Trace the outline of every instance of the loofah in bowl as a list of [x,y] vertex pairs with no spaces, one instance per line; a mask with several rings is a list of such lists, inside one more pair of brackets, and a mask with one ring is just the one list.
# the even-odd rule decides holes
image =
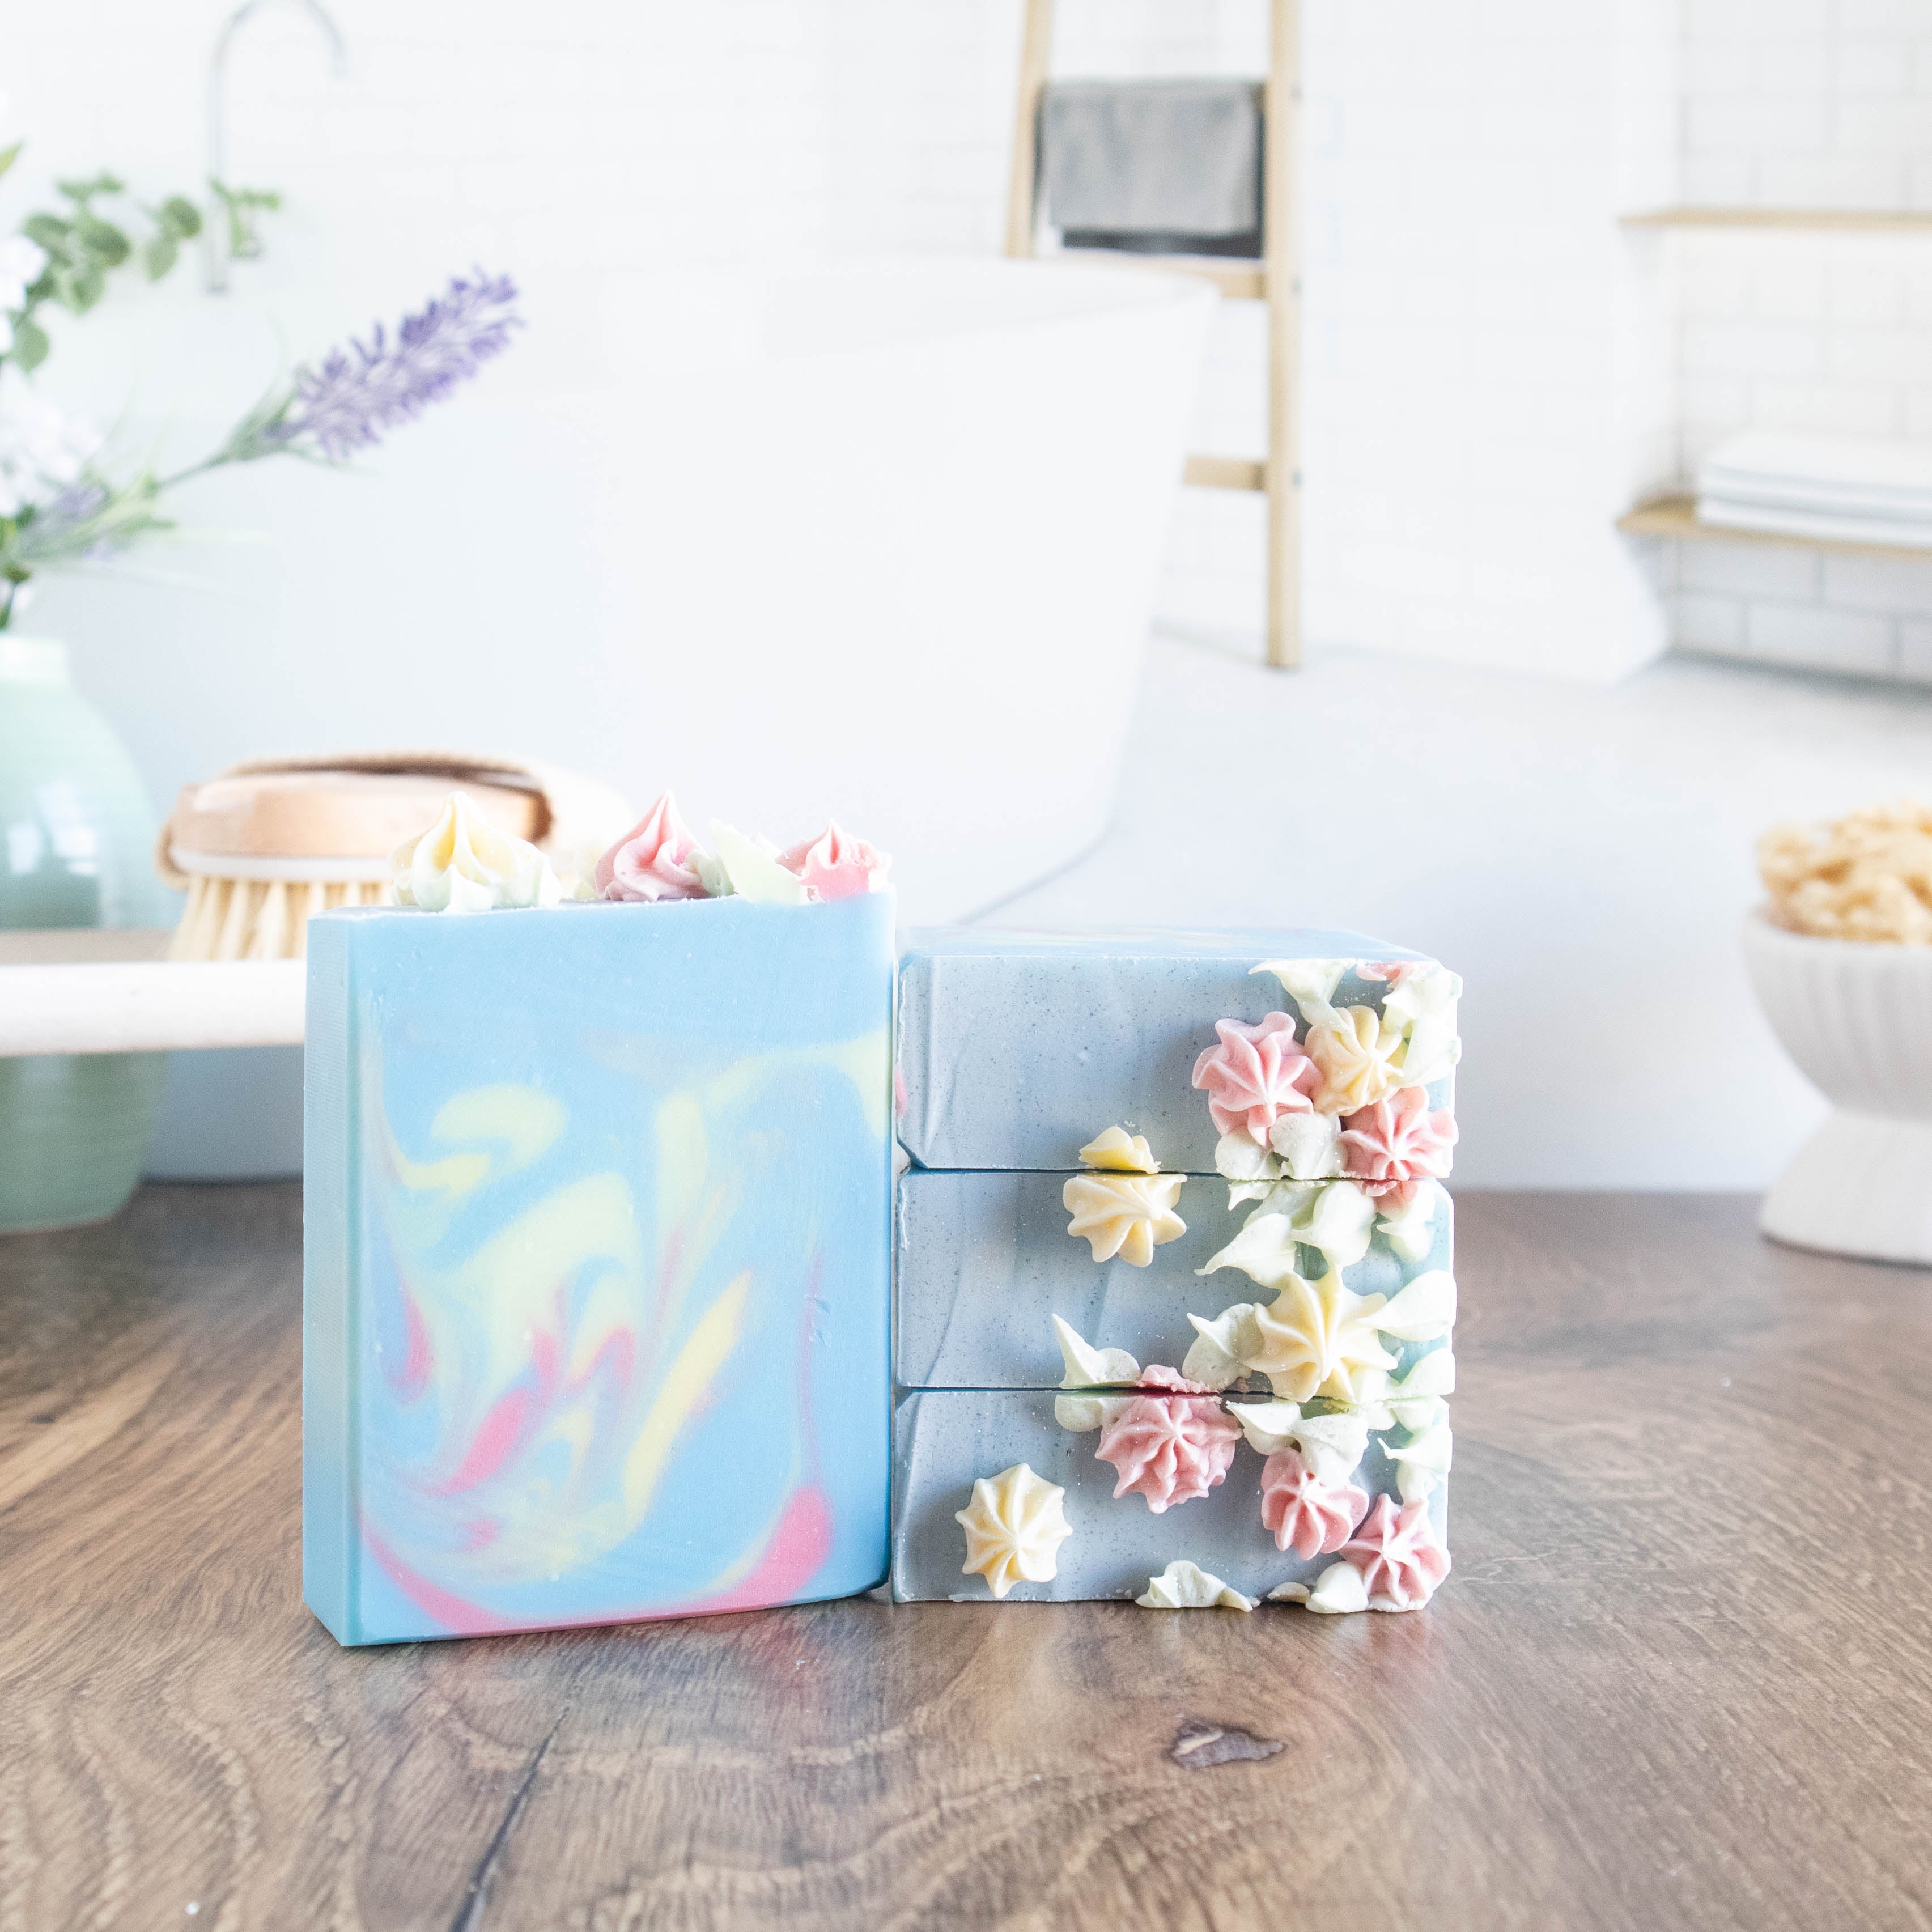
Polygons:
[[1834,1111],[1766,1195],[1760,1223],[1767,1235],[1800,1246],[1868,1258],[1932,1265],[1932,947],[1817,938],[1786,930],[1755,911],[1745,920],[1742,940],[1748,970],[1766,1017],[1792,1061],[1832,1104]]

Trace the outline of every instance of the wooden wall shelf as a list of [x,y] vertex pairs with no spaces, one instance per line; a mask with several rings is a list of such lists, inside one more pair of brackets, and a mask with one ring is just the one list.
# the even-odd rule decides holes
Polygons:
[[1932,211],[1865,208],[1788,208],[1682,206],[1630,213],[1619,218],[1624,226],[1639,228],[1694,227],[1832,231],[1932,232]]
[[1627,534],[1683,540],[1770,544],[1840,554],[1891,558],[1911,557],[1932,564],[1932,547],[1816,537],[1778,532],[1739,529],[1706,523],[1697,518],[1694,496],[1670,494],[1641,502],[1617,520],[1616,529]]

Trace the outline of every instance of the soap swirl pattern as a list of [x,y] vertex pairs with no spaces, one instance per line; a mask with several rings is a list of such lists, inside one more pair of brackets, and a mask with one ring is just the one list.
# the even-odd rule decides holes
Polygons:
[[[760,1109],[804,1084],[832,1104],[838,1089],[882,1144],[887,1048],[882,1034],[840,1048],[778,1049],[656,1101],[640,1156],[627,1168],[612,1162],[607,1137],[578,1130],[562,1102],[537,1088],[506,1084],[462,1090],[406,1128],[384,1095],[386,1070],[373,1048],[362,1064],[363,1132],[378,1153],[370,1195],[381,1265],[366,1314],[362,1546],[386,1583],[452,1634],[714,1611],[802,1594],[831,1547],[833,1515],[818,1473],[813,1330],[824,1305],[810,1212],[769,1198],[776,1168],[760,1166]],[[704,1484],[680,1480],[681,1457],[708,1464],[734,1448],[757,1531],[720,1558],[715,1536],[692,1534]],[[714,1441],[718,1392],[755,1378],[763,1400],[729,1406],[744,1438],[729,1446]]]

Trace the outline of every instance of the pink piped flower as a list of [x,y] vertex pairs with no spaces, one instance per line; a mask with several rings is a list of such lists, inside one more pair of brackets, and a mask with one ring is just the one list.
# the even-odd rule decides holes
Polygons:
[[863,841],[848,836],[833,822],[829,820],[826,831],[815,840],[804,841],[778,855],[779,863],[801,878],[818,899],[830,901],[886,889],[890,860]]
[[689,862],[698,850],[696,842],[677,813],[671,793],[667,792],[658,798],[638,824],[602,856],[595,868],[595,880],[601,896],[607,900],[632,902],[701,898],[706,896],[704,885]]
[[1321,1481],[1298,1453],[1290,1448],[1269,1456],[1264,1464],[1262,1480],[1262,1514],[1264,1525],[1274,1536],[1279,1550],[1292,1548],[1304,1559],[1340,1550],[1346,1545],[1370,1508],[1369,1494],[1351,1483],[1331,1486]]
[[[1096,1457],[1114,1466],[1119,1475],[1113,1495],[1142,1494],[1152,1514],[1162,1514],[1169,1507],[1206,1494],[1225,1479],[1243,1435],[1239,1425],[1216,1400],[1186,1394],[1137,1397],[1123,1401],[1102,1425]],[[1204,1385],[1186,1380],[1170,1370],[1152,1366],[1142,1372],[1142,1384],[1183,1391],[1202,1390]]]
[[1450,1172],[1458,1130],[1449,1110],[1428,1111],[1425,1089],[1408,1087],[1346,1116],[1339,1140],[1345,1174],[1362,1182],[1376,1195],[1408,1187],[1423,1178],[1444,1178]]
[[1215,1022],[1220,1044],[1202,1052],[1194,1066],[1191,1084],[1208,1093],[1210,1114],[1220,1135],[1245,1132],[1258,1144],[1267,1146],[1270,1129],[1283,1114],[1310,1112],[1322,1081],[1319,1069],[1295,1042],[1293,1020],[1286,1013],[1273,1012],[1255,1025],[1226,1018]]
[[1387,1495],[1377,1498],[1372,1514],[1352,1540],[1341,1546],[1340,1556],[1361,1573],[1371,1606],[1402,1610],[1424,1605],[1452,1567],[1449,1553],[1436,1542],[1426,1504],[1418,1501],[1398,1509]]
[[1354,964],[1355,976],[1364,981],[1384,982],[1392,987],[1414,976],[1426,962],[1368,962]]

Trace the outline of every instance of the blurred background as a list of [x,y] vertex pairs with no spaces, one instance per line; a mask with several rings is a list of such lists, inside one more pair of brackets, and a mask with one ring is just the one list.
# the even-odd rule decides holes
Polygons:
[[[1932,741],[1932,560],[1618,524],[1692,487],[1711,452],[1742,430],[1932,440],[1932,0],[1306,0],[1299,19],[1300,670],[1265,668],[1265,499],[1172,482],[1183,450],[1255,460],[1266,452],[1267,310],[1132,265],[991,268],[1005,241],[1023,16],[1020,0],[712,0],[706,5],[330,0],[342,63],[310,10],[282,0],[248,18],[229,45],[223,139],[229,178],[281,196],[218,295],[199,262],[62,318],[39,388],[102,424],[130,462],[208,448],[289,365],[422,300],[472,262],[517,278],[528,328],[461,395],[340,477],[292,463],[226,471],[183,488],[175,538],[124,564],[46,578],[19,629],[66,643],[76,682],[124,740],[154,806],[243,757],[418,743],[536,756],[790,841],[831,812],[894,853],[908,920],[1352,926],[1438,955],[1466,979],[1458,1181],[1475,1186],[1760,1187],[1824,1114],[1756,1011],[1736,948],[1762,830],[1919,789]],[[0,189],[0,231],[70,178],[110,166],[143,195],[203,192],[208,71],[228,0],[71,0],[10,18],[0,77],[22,158]],[[1051,48],[1056,76],[1261,76],[1271,52],[1264,0],[1061,0]],[[293,1048],[176,1058],[148,1163],[160,1174],[292,1171]]]

